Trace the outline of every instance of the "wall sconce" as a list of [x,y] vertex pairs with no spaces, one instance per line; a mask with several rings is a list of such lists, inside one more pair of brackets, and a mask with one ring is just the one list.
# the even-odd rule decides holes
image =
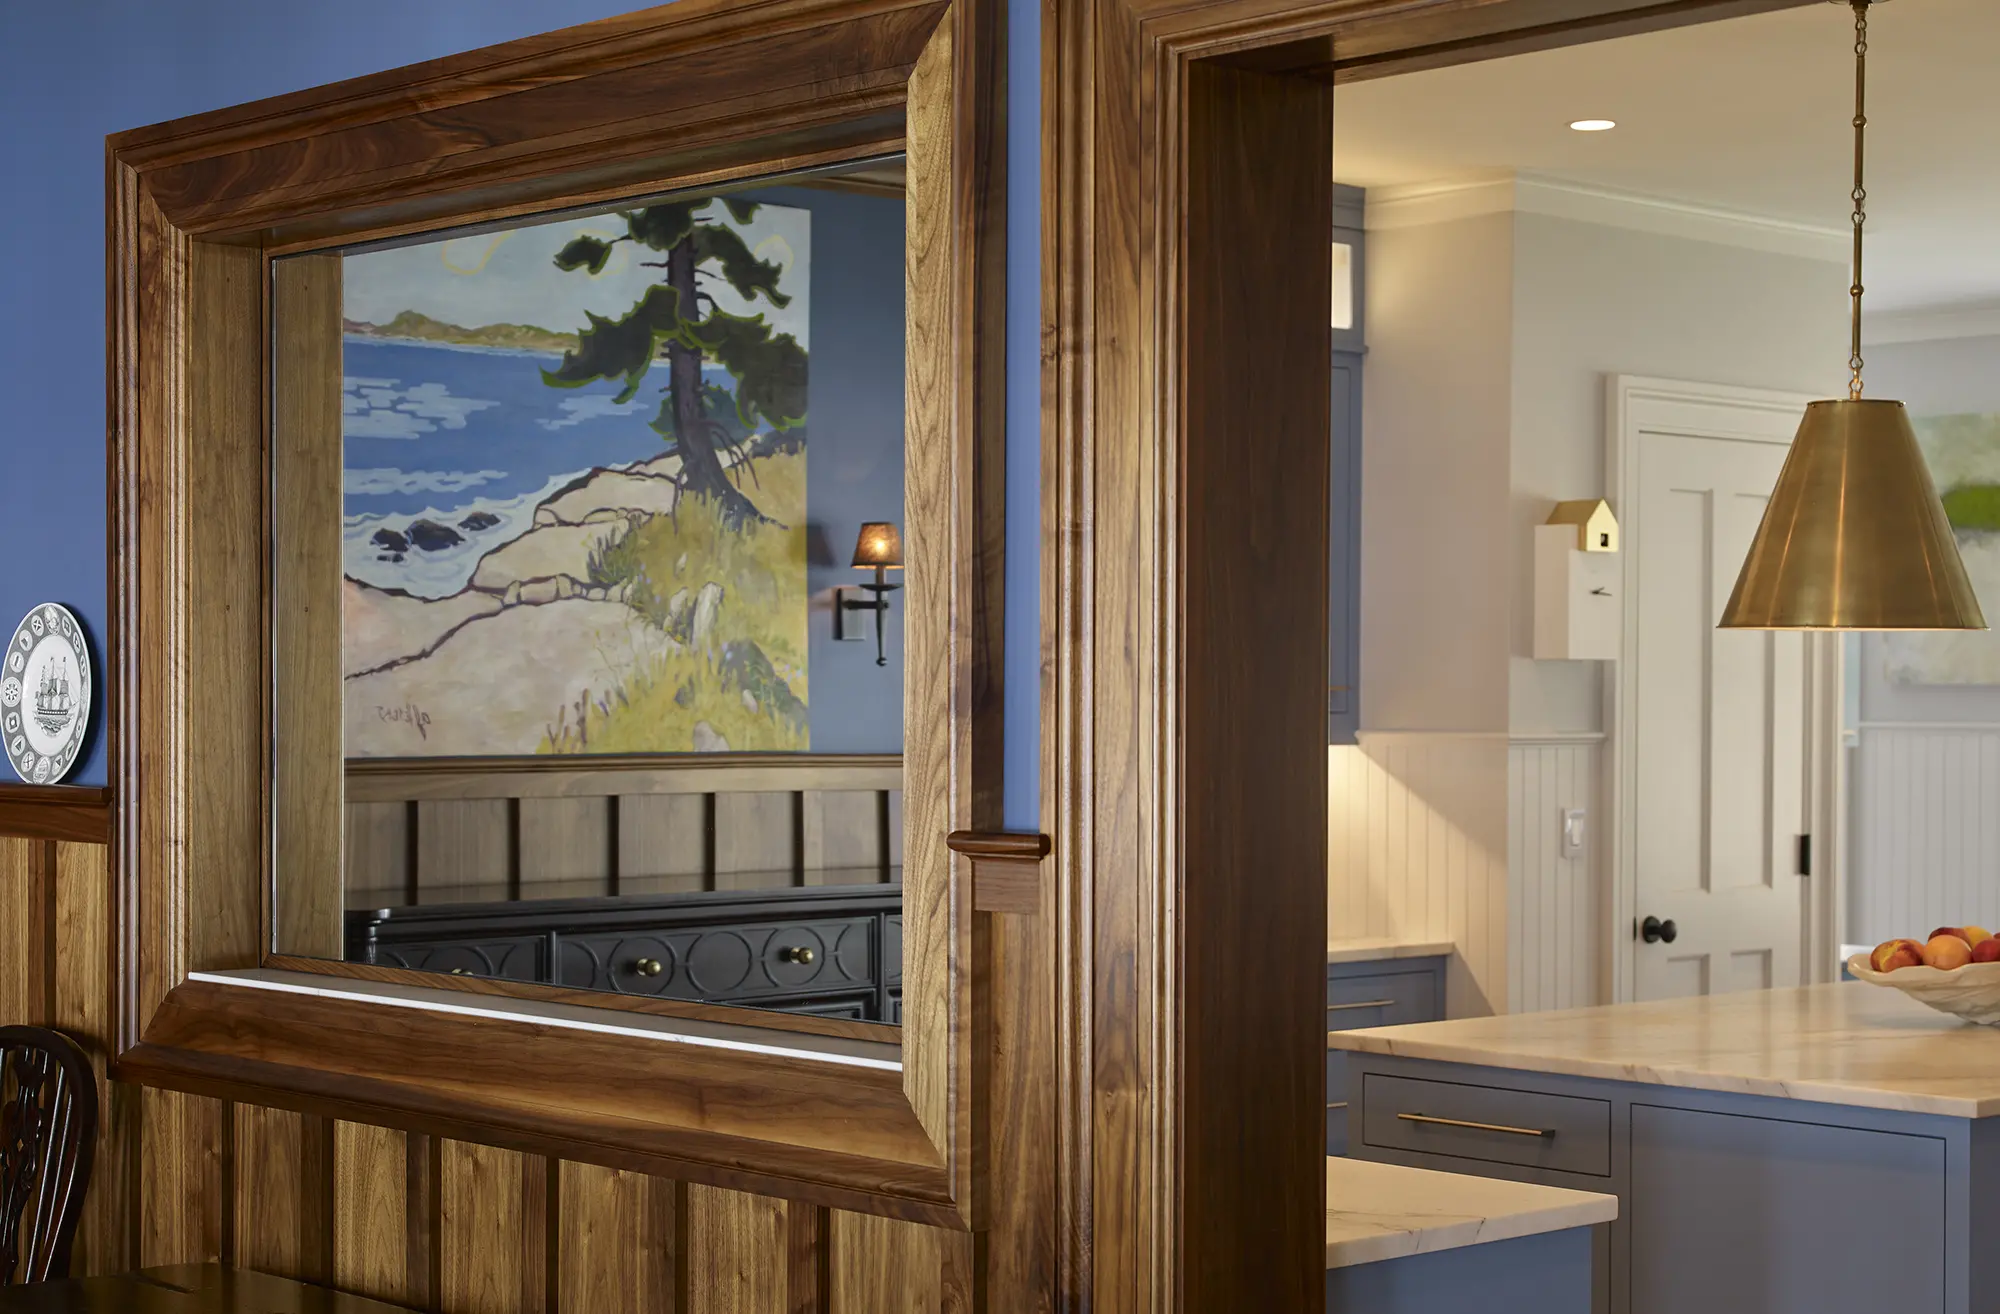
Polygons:
[[[867,522],[861,526],[852,563],[854,568],[874,571],[874,582],[835,589],[835,638],[841,640],[857,640],[862,637],[857,620],[850,618],[849,612],[874,611],[878,652],[877,666],[886,666],[885,623],[890,603],[887,595],[902,586],[887,582],[886,571],[903,567],[901,538],[896,525],[889,522]],[[872,600],[849,596],[861,591],[873,594]]]
[[1332,245],[1332,272],[1333,284],[1331,314],[1331,327],[1337,331],[1350,331],[1355,328],[1356,290],[1355,286],[1354,247],[1350,242],[1335,241]]

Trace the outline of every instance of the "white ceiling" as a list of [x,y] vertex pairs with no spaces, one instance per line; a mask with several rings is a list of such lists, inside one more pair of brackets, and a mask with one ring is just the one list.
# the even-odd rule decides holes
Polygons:
[[[1505,171],[1525,171],[1616,190],[1840,231],[1848,222],[1852,161],[1852,18],[1845,8],[1812,3],[1793,10],[1343,86],[1335,94],[1335,174],[1341,181],[1372,187],[1463,179]],[[2000,45],[2000,2],[1993,0],[1886,0],[1871,11],[1868,306],[1900,312],[2000,303],[2000,79],[1993,72]],[[1591,134],[1569,131],[1568,122],[1581,118],[1615,118],[1615,131]]]

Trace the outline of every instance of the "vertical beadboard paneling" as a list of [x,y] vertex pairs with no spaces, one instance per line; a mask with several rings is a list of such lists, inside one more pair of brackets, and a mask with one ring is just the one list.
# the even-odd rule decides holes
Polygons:
[[1384,936],[1433,937],[1452,940],[1459,949],[1449,972],[1447,1008],[1452,1016],[1477,1016],[1507,1007],[1507,744],[1499,736],[1364,734],[1360,745],[1329,749],[1329,939]]
[[[1509,1009],[1517,1012],[1588,1006],[1602,1001],[1605,933],[1602,868],[1596,857],[1602,816],[1597,743],[1530,741],[1511,743],[1508,754],[1510,944],[1516,969],[1509,982]],[[1585,808],[1587,831],[1586,853],[1573,859],[1562,855],[1560,814],[1570,808]]]
[[[1605,926],[1595,832],[1600,823],[1599,746],[1594,740],[1509,742],[1496,735],[1364,734],[1359,746],[1329,749],[1329,939],[1390,936],[1449,938],[1459,947],[1447,993],[1451,1016],[1572,1007],[1599,1002]],[[1586,808],[1592,833],[1589,852],[1573,860],[1560,853],[1560,813],[1568,807]]]
[[1938,925],[2000,925],[2000,727],[1863,726],[1855,751],[1851,805],[1851,868],[1848,884],[1848,940],[1867,944],[1898,936],[1922,936]]

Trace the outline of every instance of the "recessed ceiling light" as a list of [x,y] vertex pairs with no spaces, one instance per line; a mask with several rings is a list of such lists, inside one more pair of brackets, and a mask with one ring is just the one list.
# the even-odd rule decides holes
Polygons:
[[1573,122],[1569,125],[1572,130],[1580,132],[1598,132],[1609,131],[1617,126],[1615,121],[1607,119],[1583,119]]

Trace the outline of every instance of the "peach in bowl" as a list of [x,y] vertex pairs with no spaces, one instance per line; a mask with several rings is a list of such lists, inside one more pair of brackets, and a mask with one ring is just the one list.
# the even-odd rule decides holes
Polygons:
[[1853,977],[1871,984],[1893,987],[1938,1011],[1986,1025],[2000,1025],[2000,941],[1980,927],[1941,927],[1926,940],[1897,939],[1883,942],[1869,955],[1855,955],[1846,965]]

